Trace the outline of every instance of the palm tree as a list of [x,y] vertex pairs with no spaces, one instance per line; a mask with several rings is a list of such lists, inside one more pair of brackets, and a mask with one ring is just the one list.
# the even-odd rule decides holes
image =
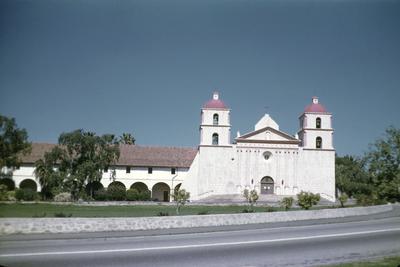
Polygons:
[[135,139],[130,133],[123,133],[120,137],[119,143],[122,144],[134,145],[136,140]]

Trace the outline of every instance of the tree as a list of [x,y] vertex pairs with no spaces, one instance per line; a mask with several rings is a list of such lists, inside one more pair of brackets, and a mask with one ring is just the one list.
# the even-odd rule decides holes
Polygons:
[[335,165],[336,181],[336,187],[338,191],[338,194],[346,193],[350,197],[355,197],[359,195],[368,195],[372,194],[373,188],[372,184],[371,177],[365,169],[366,160],[357,158],[350,156],[345,156],[343,157],[336,157]]
[[340,203],[342,208],[344,208],[345,203],[348,201],[348,197],[346,193],[342,193],[339,197],[338,199]]
[[178,215],[180,214],[180,210],[182,206],[184,206],[189,199],[190,198],[190,194],[188,191],[187,193],[185,189],[177,189],[179,190],[174,190],[174,193],[173,198],[176,204],[176,214]]
[[[58,145],[49,152],[45,153],[44,160],[36,161],[36,175],[41,185],[48,190],[52,188],[61,186],[62,190],[71,193],[73,199],[77,199],[79,195],[84,194],[85,185],[91,183],[100,181],[103,175],[103,170],[107,169],[119,159],[119,149],[117,140],[110,134],[99,136],[92,132],[86,132],[80,129],[69,133],[64,133],[60,135]],[[110,177],[112,180],[115,176],[115,170],[113,169]],[[93,197],[93,192],[90,192],[91,197]]]
[[29,152],[31,147],[30,143],[27,141],[28,137],[26,129],[19,129],[16,123],[14,118],[10,118],[0,115],[0,172],[4,167],[11,168],[19,167],[21,162],[20,160],[20,156]]
[[313,206],[314,205],[318,204],[318,203],[320,199],[320,195],[318,194],[314,194],[310,192],[307,192],[301,191],[297,196],[298,199],[297,204],[303,209],[307,210]]
[[258,199],[259,197],[257,191],[255,189],[251,190],[246,189],[243,191],[243,195],[247,202],[249,203],[248,210],[249,211],[253,212],[253,209],[254,205]]
[[120,135],[119,142],[121,144],[123,144],[134,145],[136,140],[135,139],[132,135],[133,134],[127,133],[123,133],[121,137]]
[[371,176],[371,181],[375,192],[376,192],[378,199],[390,202],[400,202],[400,130],[393,127],[386,128],[386,133],[384,137],[378,140],[373,144],[371,145],[370,150],[365,157],[367,169]]

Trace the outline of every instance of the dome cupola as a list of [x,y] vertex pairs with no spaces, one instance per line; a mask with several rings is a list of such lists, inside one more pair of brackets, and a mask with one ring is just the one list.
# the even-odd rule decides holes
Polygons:
[[318,97],[314,96],[313,98],[312,96],[312,103],[305,108],[304,112],[311,113],[326,113],[327,111],[325,107],[323,105],[319,104]]
[[218,92],[214,92],[213,94],[213,98],[204,104],[203,108],[208,109],[227,109],[227,107],[224,102],[219,99],[219,94]]

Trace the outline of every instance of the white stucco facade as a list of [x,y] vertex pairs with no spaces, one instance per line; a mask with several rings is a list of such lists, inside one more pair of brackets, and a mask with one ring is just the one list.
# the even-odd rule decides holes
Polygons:
[[[200,127],[200,143],[196,157],[181,187],[191,192],[191,200],[200,200],[211,196],[235,194],[241,194],[244,189],[255,189],[260,195],[295,195],[301,191],[316,193],[331,201],[335,201],[335,152],[333,144],[332,114],[327,112],[314,96],[312,103],[300,117],[300,128],[296,136],[292,136],[280,131],[279,126],[267,113],[255,124],[254,131],[237,137],[233,143],[225,141],[230,139],[230,110],[219,100],[219,96],[214,94],[213,98],[202,110],[202,119]],[[218,114],[221,119],[218,123],[212,124],[214,114]],[[215,143],[212,137],[217,132],[219,142]],[[203,124],[207,124],[206,131]]]

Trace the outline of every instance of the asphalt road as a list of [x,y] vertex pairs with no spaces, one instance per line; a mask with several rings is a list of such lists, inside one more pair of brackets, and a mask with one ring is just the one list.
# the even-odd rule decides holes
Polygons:
[[266,225],[252,229],[248,226],[244,229],[231,229],[211,232],[170,234],[165,232],[153,235],[132,236],[128,237],[112,236],[105,236],[104,234],[72,236],[47,235],[46,238],[26,236],[4,238],[0,239],[0,265],[7,266],[50,266],[54,267],[71,266],[224,266],[315,266],[350,261],[355,261],[392,255],[400,255],[400,216],[389,217],[375,218],[361,221],[339,222],[315,224],[305,224],[300,222],[296,225]]

